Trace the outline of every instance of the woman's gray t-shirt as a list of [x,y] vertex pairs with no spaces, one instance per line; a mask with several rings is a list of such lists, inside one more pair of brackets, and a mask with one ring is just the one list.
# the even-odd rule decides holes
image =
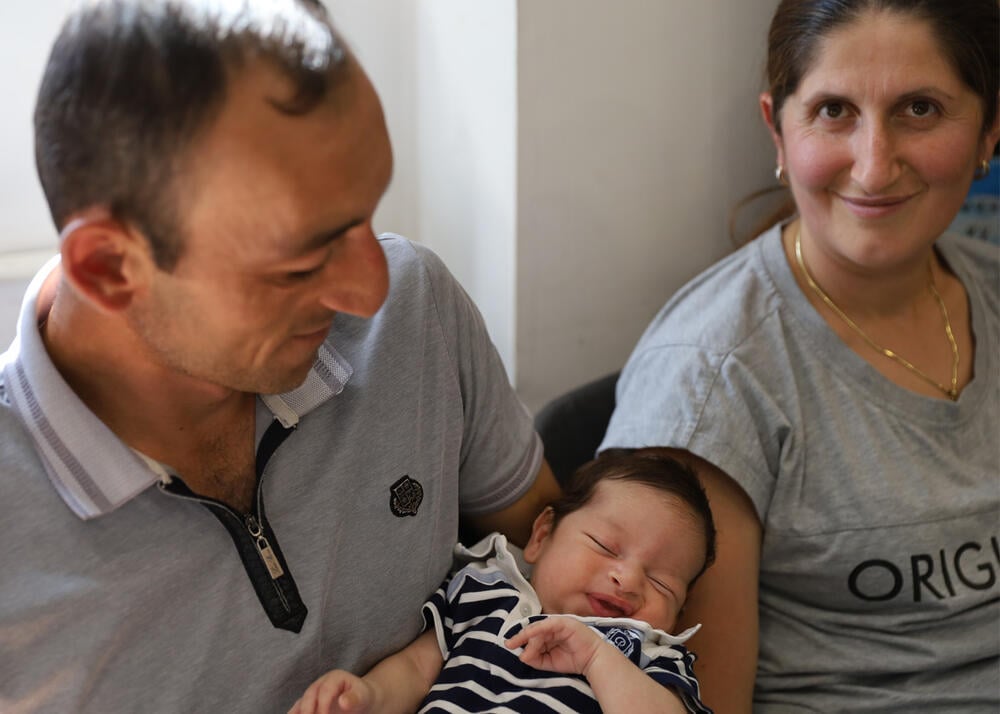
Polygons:
[[[840,340],[801,293],[782,250],[777,227],[692,280],[661,310],[637,345],[618,383],[618,405],[601,448],[661,445],[686,449],[717,465],[739,483],[753,501],[763,526],[760,581],[760,649],[754,711],[1000,711],[1000,603],[998,529],[1000,519],[1000,386],[998,364],[1000,260],[995,246],[946,235],[936,248],[967,289],[976,348],[974,378],[955,403],[921,396],[892,384]],[[706,627],[726,629],[728,622],[705,622]]]

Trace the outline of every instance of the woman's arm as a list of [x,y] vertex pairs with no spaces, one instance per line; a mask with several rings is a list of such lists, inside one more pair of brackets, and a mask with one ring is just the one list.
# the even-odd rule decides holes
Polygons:
[[698,475],[707,494],[717,530],[717,552],[715,562],[693,586],[681,615],[678,630],[700,622],[704,627],[686,644],[698,655],[696,670],[704,702],[718,714],[751,713],[758,652],[758,583],[762,529],[752,502],[740,486],[715,466],[685,451],[671,450],[672,454],[689,465]]

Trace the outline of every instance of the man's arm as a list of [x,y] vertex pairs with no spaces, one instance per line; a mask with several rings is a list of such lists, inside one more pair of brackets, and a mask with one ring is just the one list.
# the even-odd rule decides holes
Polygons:
[[353,714],[407,714],[415,711],[430,689],[440,672],[443,661],[434,630],[430,628],[404,649],[382,660],[362,678],[341,670],[328,672],[313,683],[293,706],[288,714],[337,714],[349,712]]
[[497,512],[469,518],[466,524],[474,536],[481,537],[496,531],[505,534],[509,541],[520,547],[524,546],[529,538],[533,522],[545,507],[561,496],[561,489],[547,462],[543,459],[533,485],[520,499],[510,506]]
[[747,714],[751,713],[758,652],[758,586],[762,529],[752,502],[739,485],[723,472],[708,462],[684,451],[671,450],[672,455],[689,465],[699,477],[708,497],[717,529],[717,559],[697,581],[688,596],[677,627],[682,629],[699,622],[705,625],[687,644],[697,655],[697,671],[704,702],[719,714]]

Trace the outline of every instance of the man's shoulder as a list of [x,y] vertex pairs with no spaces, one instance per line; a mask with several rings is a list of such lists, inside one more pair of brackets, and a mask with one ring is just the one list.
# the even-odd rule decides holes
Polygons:
[[389,297],[383,309],[383,320],[413,322],[416,314],[422,313],[434,320],[449,324],[456,319],[465,319],[473,308],[471,299],[443,261],[431,248],[393,233],[383,233],[378,238],[385,254],[389,269],[390,281]]
[[14,407],[12,386],[8,381],[11,375],[15,352],[13,348],[0,354],[0,436],[0,460],[22,442],[30,442],[30,438],[22,418]]
[[415,279],[423,281],[429,280],[436,281],[442,276],[451,277],[450,273],[442,260],[431,248],[394,233],[383,233],[378,236],[379,242],[383,249],[389,266],[390,274],[396,277],[410,276]]
[[0,410],[10,407],[10,402],[11,398],[4,373],[4,367],[3,356],[0,354]]
[[[3,374],[0,370],[0,475],[8,478],[0,478],[0,494],[3,494],[6,487],[16,487],[14,474],[25,469],[35,472],[43,468],[35,448],[35,443],[22,419],[11,403],[10,393],[5,388]],[[0,496],[0,502],[6,500]]]

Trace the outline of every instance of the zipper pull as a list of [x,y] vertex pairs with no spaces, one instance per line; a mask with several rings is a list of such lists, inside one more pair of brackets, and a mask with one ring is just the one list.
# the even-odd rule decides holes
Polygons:
[[254,541],[255,546],[272,579],[276,580],[284,574],[283,568],[274,553],[267,539],[263,534],[262,527],[252,515],[248,515],[246,519],[246,525],[248,530]]

